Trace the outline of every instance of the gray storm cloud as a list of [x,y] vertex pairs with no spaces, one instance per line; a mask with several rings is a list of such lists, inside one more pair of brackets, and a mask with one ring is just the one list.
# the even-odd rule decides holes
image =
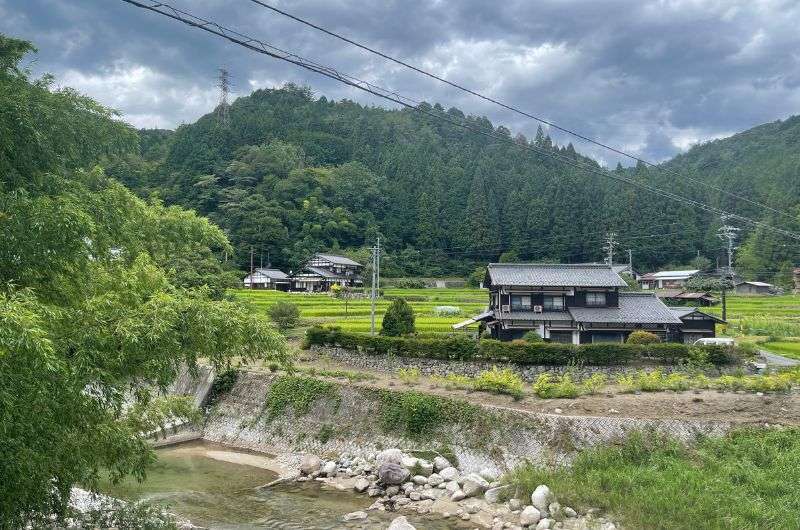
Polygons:
[[[651,159],[662,160],[694,144],[798,113],[800,102],[800,5],[795,1],[599,0],[486,2],[474,0],[444,1],[369,2],[312,0],[275,2],[282,8],[533,113]],[[211,111],[217,100],[214,76],[220,65],[231,70],[237,95],[290,81],[311,86],[317,94],[372,103],[379,102],[332,81],[264,57],[116,0],[0,0],[0,32],[33,41],[41,50],[30,66],[34,73],[53,72],[60,84],[72,86],[123,112],[126,119],[137,127],[174,127]],[[174,5],[413,97],[487,117],[531,137],[538,124],[370,55],[243,0],[174,0]],[[609,164],[618,159],[594,147],[574,142],[578,149]]]

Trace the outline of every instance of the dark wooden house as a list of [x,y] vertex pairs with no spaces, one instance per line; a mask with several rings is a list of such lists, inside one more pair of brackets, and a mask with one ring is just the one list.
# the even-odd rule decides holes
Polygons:
[[682,323],[680,331],[680,341],[688,344],[692,344],[696,341],[702,338],[712,338],[716,336],[716,324],[725,324],[726,321],[712,314],[705,312],[698,308],[694,307],[671,307],[671,311],[680,319]]
[[599,342],[623,342],[633,330],[646,330],[661,336],[663,340],[679,341],[681,321],[655,294],[620,291],[628,285],[609,265],[527,264],[503,264],[488,265],[484,284],[489,290],[489,309],[472,320],[485,322],[494,338],[508,340],[520,338],[527,332],[534,330],[547,341],[577,344]]
[[268,289],[286,291],[290,290],[292,281],[287,274],[277,269],[263,268],[258,268],[252,274],[248,274],[244,279],[243,282],[245,288],[260,289]]
[[361,287],[363,283],[362,277],[363,265],[347,257],[336,255],[318,253],[308,260],[299,272],[292,275],[293,289],[302,291],[315,292],[324,292],[329,291],[332,285],[339,285],[343,287]]

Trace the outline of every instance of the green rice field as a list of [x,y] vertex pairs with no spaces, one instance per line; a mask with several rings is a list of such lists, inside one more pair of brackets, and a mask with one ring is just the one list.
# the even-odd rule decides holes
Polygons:
[[762,343],[761,346],[765,349],[776,354],[786,357],[800,360],[800,342],[795,342],[778,341],[774,342],[770,342]]
[[[488,294],[486,290],[466,288],[418,289],[386,288],[377,303],[376,325],[380,327],[381,318],[393,298],[404,297],[415,310],[417,330],[421,332],[450,332],[452,325],[484,310],[488,304]],[[720,330],[731,336],[770,337],[800,337],[800,295],[783,295],[779,296],[728,296],[728,325],[726,330]],[[357,332],[368,332],[370,328],[370,300],[366,298],[355,298],[348,301],[322,293],[289,293],[265,290],[236,290],[233,294],[238,298],[250,304],[259,312],[280,300],[285,300],[298,306],[305,324],[330,324],[340,326],[345,330]],[[455,306],[461,313],[451,316],[438,316],[433,309],[439,306]],[[720,316],[722,307],[718,305],[703,309]]]
[[[383,290],[384,295],[376,302],[376,326],[379,330],[382,317],[392,300],[399,297],[405,298],[414,309],[416,318],[416,328],[418,332],[452,332],[452,325],[481,312],[488,306],[488,291],[479,289],[396,289],[388,288]],[[250,304],[258,311],[265,311],[271,305],[280,300],[288,301],[298,306],[305,324],[327,324],[339,326],[344,330],[355,332],[370,332],[370,311],[371,303],[369,298],[354,298],[347,301],[332,296],[326,293],[290,293],[266,290],[237,290],[233,292],[236,297]],[[458,314],[447,316],[439,316],[434,312],[437,306],[453,306],[460,310]]]

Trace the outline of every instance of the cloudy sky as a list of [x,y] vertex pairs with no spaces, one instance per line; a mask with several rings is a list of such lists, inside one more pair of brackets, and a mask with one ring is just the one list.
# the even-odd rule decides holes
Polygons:
[[[661,160],[698,143],[800,113],[800,4],[795,0],[432,0],[357,1],[353,0],[264,0],[279,7],[503,101],[652,160]],[[123,112],[126,120],[138,127],[171,128],[210,112],[218,102],[215,74],[221,65],[231,71],[235,95],[244,95],[257,88],[277,86],[287,82],[310,85],[317,95],[377,103],[355,90],[117,0],[0,0],[0,32],[34,41],[40,51],[28,64],[33,71],[54,73],[60,85],[72,86]],[[419,100],[454,106],[532,137],[538,124],[416,74],[244,0],[171,0],[172,5]],[[599,149],[575,141],[576,148],[608,164],[617,159]]]

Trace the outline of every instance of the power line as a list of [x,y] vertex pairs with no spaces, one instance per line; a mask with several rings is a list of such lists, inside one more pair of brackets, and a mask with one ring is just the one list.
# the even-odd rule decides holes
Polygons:
[[408,103],[409,98],[338,71],[332,67],[324,66],[256,39],[224,27],[215,22],[201,18],[163,3],[152,0],[121,0],[127,3],[168,17],[218,36],[249,49],[292,64],[405,107],[420,114],[432,117],[470,131],[526,150],[544,155],[570,166],[614,180],[624,182],[681,203],[719,215],[725,215],[784,235],[793,239],[800,240],[799,234],[706,204],[700,201],[647,185],[639,181],[603,170],[598,167],[582,164],[571,158],[556,152],[528,144],[520,144],[508,137],[473,126]]
[[513,112],[531,119],[565,133],[650,167],[657,168],[667,173],[675,176],[715,190],[729,196],[785,216],[794,219],[793,215],[708,183],[663,167],[622,150],[614,147],[575,131],[558,125],[551,121],[498,100],[457,83],[448,80],[428,71],[356,41],[302,18],[268,4],[260,0],[251,0],[253,3],[338,39],[423,75]]

